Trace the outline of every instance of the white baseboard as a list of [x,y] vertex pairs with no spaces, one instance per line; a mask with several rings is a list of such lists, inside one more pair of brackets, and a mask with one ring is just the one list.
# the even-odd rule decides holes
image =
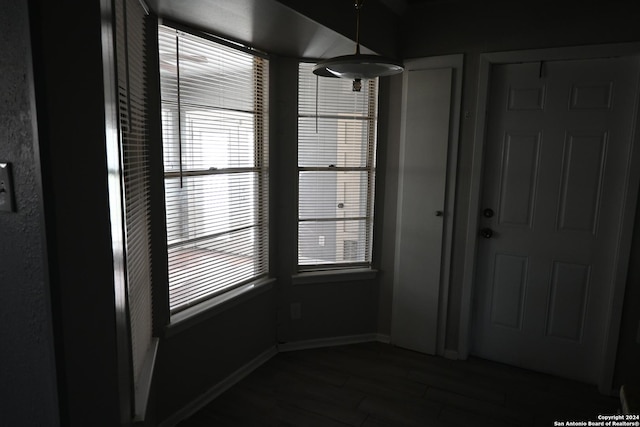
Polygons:
[[390,335],[382,334],[376,334],[376,341],[386,344],[390,344],[391,343],[391,339]]
[[390,335],[373,333],[366,334],[307,340],[280,344],[267,350],[231,374],[197,398],[182,408],[160,424],[160,427],[172,427],[197,412],[216,398],[280,352],[353,344],[369,342],[375,342],[390,343]]
[[443,356],[444,358],[452,360],[457,360],[459,359],[459,355],[457,351],[453,350],[445,350]]
[[369,334],[353,335],[347,336],[335,337],[298,341],[278,344],[278,352],[284,352],[309,349],[345,345],[362,343],[376,341],[388,343],[390,339],[388,336],[375,333]]
[[179,422],[194,414],[212,401],[217,397],[237,383],[263,364],[269,360],[279,352],[276,346],[270,348],[231,374],[211,388],[206,392],[175,413],[166,420],[161,423],[159,427],[173,427]]

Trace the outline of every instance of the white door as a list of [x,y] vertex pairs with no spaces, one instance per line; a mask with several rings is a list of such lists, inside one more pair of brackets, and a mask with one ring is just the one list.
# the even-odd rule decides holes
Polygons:
[[405,72],[405,85],[404,136],[401,148],[400,185],[399,189],[395,271],[391,339],[394,345],[430,354],[436,354],[437,349],[440,294],[440,279],[446,180],[447,174],[447,152],[449,140],[453,69],[449,68],[436,69],[410,70]]
[[475,287],[472,353],[484,358],[591,383],[598,383],[610,290],[614,279],[614,261],[628,171],[626,167],[630,150],[638,68],[635,60],[627,58],[496,65],[492,69],[481,212],[476,283]]

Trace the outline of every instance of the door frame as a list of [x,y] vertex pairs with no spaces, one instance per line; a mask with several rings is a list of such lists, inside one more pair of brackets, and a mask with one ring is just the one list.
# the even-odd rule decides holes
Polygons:
[[[471,324],[476,275],[479,212],[482,193],[485,141],[487,122],[491,69],[492,65],[525,62],[606,58],[624,56],[636,56],[640,59],[640,43],[622,43],[490,53],[480,54],[478,86],[469,202],[460,316],[460,327],[458,339],[458,357],[465,360],[469,355],[471,338]],[[604,394],[612,394],[613,380],[628,268],[640,178],[640,122],[637,96],[636,98],[631,137],[630,157],[627,164],[628,172],[614,267],[614,282],[609,294],[609,301],[607,307],[607,317],[598,386],[600,392]],[[639,80],[636,82],[636,95],[639,90]]]

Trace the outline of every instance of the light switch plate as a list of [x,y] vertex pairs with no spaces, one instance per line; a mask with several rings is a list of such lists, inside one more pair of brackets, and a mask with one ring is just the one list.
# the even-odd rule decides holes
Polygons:
[[7,162],[0,162],[0,211],[5,212],[15,212],[14,197],[14,192],[12,182],[11,168],[11,164]]

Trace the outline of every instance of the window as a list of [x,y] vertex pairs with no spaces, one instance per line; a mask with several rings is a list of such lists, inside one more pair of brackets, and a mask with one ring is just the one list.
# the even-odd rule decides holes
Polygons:
[[371,262],[373,223],[373,211],[377,115],[377,79],[365,81],[361,92],[353,92],[351,80],[317,77],[312,72],[313,64],[301,63],[299,67],[298,140],[298,263],[300,270],[346,267],[369,266]]
[[157,341],[152,334],[152,305],[151,301],[152,277],[151,234],[149,189],[150,183],[149,163],[148,102],[145,48],[145,30],[146,12],[139,2],[121,0],[115,3],[115,18],[117,63],[119,143],[119,157],[109,153],[112,174],[120,165],[122,176],[122,188],[113,188],[114,195],[121,191],[124,226],[124,230],[118,230],[116,226],[118,219],[113,220],[113,238],[116,243],[120,238],[119,234],[123,231],[124,254],[114,251],[117,256],[125,255],[126,287],[131,355],[132,381],[134,396],[134,416],[144,418],[149,390],[147,378],[151,377],[153,356],[157,347]]
[[266,275],[268,271],[268,207],[267,94],[268,64],[266,59],[228,43],[194,35],[165,26],[160,26],[159,33],[163,135],[163,148],[169,282],[169,305],[172,314],[236,287]]

